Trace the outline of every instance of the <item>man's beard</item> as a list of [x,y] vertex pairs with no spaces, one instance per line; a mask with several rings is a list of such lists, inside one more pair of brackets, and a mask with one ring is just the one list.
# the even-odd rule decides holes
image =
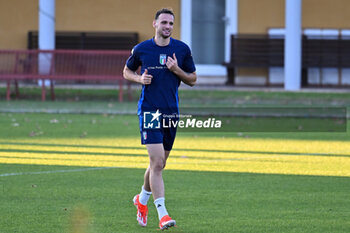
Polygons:
[[171,35],[172,34],[167,35],[163,35],[162,33],[161,37],[164,39],[166,39],[170,37]]
[[168,34],[167,35],[162,32],[161,31],[160,36],[164,39],[166,39],[170,37],[171,36],[171,32]]

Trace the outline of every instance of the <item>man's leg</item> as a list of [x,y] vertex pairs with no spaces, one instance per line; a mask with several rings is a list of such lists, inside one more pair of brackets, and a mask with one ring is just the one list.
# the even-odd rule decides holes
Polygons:
[[141,191],[139,195],[139,202],[143,205],[147,205],[149,199],[152,194],[149,182],[149,179],[150,167],[148,167],[145,172],[144,177],[144,183],[141,189]]
[[[146,170],[144,176],[144,183],[142,187],[141,191],[139,195],[139,200],[141,204],[146,205],[147,205],[150,195],[152,194],[150,184],[150,165]],[[167,158],[168,159],[170,152],[171,151],[165,151],[164,154],[165,161],[163,169],[164,169]]]
[[[141,226],[146,226],[147,222],[147,214],[148,212],[147,203],[150,197],[150,195],[152,195],[150,182],[151,165],[149,165],[149,166],[146,170],[144,176],[144,183],[141,190],[140,194],[136,195],[134,198],[134,203],[138,208],[138,221]],[[166,210],[164,200],[164,195],[163,197],[153,200],[157,200],[156,205],[158,212],[158,217],[161,219],[160,217],[164,217],[166,214],[167,218],[164,218],[162,223],[165,228],[175,225],[175,221],[168,217],[168,214]],[[165,165],[170,153],[170,151],[164,151],[163,157],[164,159],[164,163],[162,163],[162,170],[164,169]],[[152,152],[150,153],[154,154],[154,148],[151,148]],[[164,193],[164,183],[163,185],[163,195]],[[150,157],[150,162],[151,160],[151,155]],[[161,179],[162,181],[162,175],[161,177],[160,175]],[[158,207],[159,205],[160,203],[160,207]],[[152,145],[154,144],[149,144]]]
[[153,196],[154,200],[158,199],[160,197],[164,197],[164,185],[162,176],[162,172],[165,165],[165,154],[163,146],[164,145],[160,143],[158,144],[148,144],[147,147],[148,152],[150,161],[149,180],[149,184],[152,191]]
[[147,147],[150,159],[150,185],[152,192],[154,200],[154,204],[155,204],[160,222],[159,225],[160,229],[166,229],[170,227],[175,226],[176,222],[172,219],[169,216],[165,206],[164,189],[164,184],[162,176],[162,172],[166,164],[166,161],[171,151],[164,151],[163,144],[148,144]]
[[150,171],[150,167],[149,165],[145,172],[144,177],[144,183],[143,185],[144,189],[150,192],[151,192],[151,189],[149,179]]
[[[150,181],[149,179],[150,175],[150,165],[146,170],[144,176],[144,182],[143,186],[146,191],[151,192]],[[164,154],[165,161],[164,165],[163,170],[165,166],[170,153],[170,151],[166,151],[165,149]]]
[[[146,170],[144,176],[144,183],[142,187],[141,191],[139,195],[139,199],[141,204],[146,205],[147,205],[149,199],[151,194],[152,194],[150,184],[150,165]],[[164,154],[165,162],[168,158],[170,153],[170,151],[165,151]],[[165,163],[163,168],[164,170],[165,165]]]

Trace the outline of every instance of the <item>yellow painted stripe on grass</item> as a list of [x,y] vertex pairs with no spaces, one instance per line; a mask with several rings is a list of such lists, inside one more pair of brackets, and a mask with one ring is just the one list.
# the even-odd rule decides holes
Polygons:
[[[167,164],[167,169],[182,170],[207,171],[238,172],[277,174],[335,176],[343,176],[350,177],[350,147],[348,142],[327,141],[256,139],[198,138],[178,138]],[[99,167],[115,167],[146,168],[148,164],[148,159],[145,148],[138,144],[138,138],[129,139],[100,139],[78,140],[74,141],[65,139],[47,140],[21,140],[22,145],[11,145],[9,141],[0,141],[0,163],[78,166]],[[26,153],[14,151],[16,150],[27,151]],[[24,145],[30,142],[34,145]],[[18,141],[11,141],[15,143],[21,143]],[[67,145],[66,147],[57,145]],[[142,154],[146,156],[136,156]]]
[[0,152],[0,157],[7,158],[22,158],[48,160],[63,160],[67,161],[71,160],[80,161],[90,161],[93,163],[94,161],[117,162],[119,161],[124,162],[148,162],[150,158],[146,157],[134,156],[116,156],[94,155],[89,155],[83,154],[79,155],[73,154],[50,154],[34,153],[4,152]]
[[108,148],[108,146],[105,147],[107,148],[91,147],[87,147],[81,146],[83,147],[69,146],[59,146],[51,145],[53,146],[33,145],[0,145],[0,149],[7,150],[21,150],[32,151],[51,152],[70,153],[93,153],[102,154],[100,153],[109,154],[127,154],[146,155],[147,151],[145,148],[133,149],[131,149],[127,148],[127,149],[120,148],[114,147],[116,148]]
[[[174,146],[174,151],[185,149],[213,150],[236,151],[255,151],[278,152],[311,153],[318,153],[345,154],[350,155],[350,142],[344,141],[328,141],[306,140],[265,139],[239,138],[215,138],[211,137],[201,138],[177,137]],[[145,148],[140,143],[140,139],[138,138],[117,138],[113,139],[109,138],[103,139],[105,138],[91,139],[87,138],[83,139],[34,139],[8,140],[0,139],[0,143],[4,143],[8,142],[19,143],[48,144],[57,145],[67,145],[69,148],[79,146],[83,147],[84,145],[89,146],[126,147],[137,147],[141,150]],[[6,145],[0,145],[1,149]]]
[[142,162],[136,163],[132,163],[125,161],[114,161],[116,162],[111,161],[107,162],[105,161],[101,161],[79,160],[69,160],[47,159],[44,160],[40,159],[32,159],[14,158],[6,159],[0,158],[0,163],[7,164],[22,164],[43,165],[52,165],[73,166],[95,167],[115,167],[136,168],[146,168],[148,163]]
[[[341,157],[331,159],[323,158],[323,160],[316,160],[312,159],[308,162],[297,161],[293,162],[279,161],[279,159],[266,161],[252,160],[215,160],[193,159],[184,159],[172,158],[168,160],[167,169],[182,170],[214,171],[231,172],[242,172],[257,173],[280,174],[309,175],[334,176],[350,176],[349,169],[350,165],[349,161]],[[117,160],[91,159],[84,158],[80,159],[66,159],[47,157],[36,158],[35,156],[28,157],[22,156],[24,157],[16,157],[0,158],[0,163],[50,165],[80,166],[99,167],[121,167],[146,168],[148,164],[148,161],[142,160],[135,161],[135,158],[125,158]]]
[[287,152],[294,153],[309,153],[332,154],[336,155],[339,154],[345,154],[350,155],[350,142],[344,141],[329,141],[307,140],[296,140],[274,139],[261,139],[241,138],[237,139],[227,138],[194,138],[185,140],[184,139],[176,140],[174,148],[184,148],[188,149],[195,148],[199,148],[205,150],[220,150],[243,151],[253,151],[285,153]]
[[[338,176],[350,176],[350,170],[349,172],[350,163],[349,159],[345,157],[306,156],[299,156],[295,157],[291,156],[284,157],[278,156],[260,156],[256,154],[247,155],[246,154],[230,159],[204,158],[183,158],[173,157],[168,160],[167,169],[184,170],[216,171],[229,172],[244,172],[259,173],[282,174],[315,175]],[[69,155],[53,154],[17,153],[0,153],[0,163],[11,163],[30,164],[53,165],[79,166],[104,167],[123,167],[146,168],[148,164],[148,157],[114,156]]]

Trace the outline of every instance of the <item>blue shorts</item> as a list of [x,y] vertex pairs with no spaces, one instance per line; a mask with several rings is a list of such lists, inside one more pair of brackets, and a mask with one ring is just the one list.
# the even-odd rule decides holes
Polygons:
[[162,143],[164,148],[164,150],[170,151],[172,148],[175,139],[176,133],[176,127],[164,128],[162,127],[158,129],[145,129],[144,126],[144,121],[143,114],[139,114],[139,123],[141,138],[141,143],[144,144],[153,144]]

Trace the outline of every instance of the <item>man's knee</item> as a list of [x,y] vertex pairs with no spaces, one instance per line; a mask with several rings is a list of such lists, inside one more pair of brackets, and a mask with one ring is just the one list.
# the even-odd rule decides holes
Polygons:
[[159,171],[163,170],[163,169],[165,166],[165,159],[161,158],[157,157],[159,158],[151,158],[150,161],[150,166],[153,171]]
[[151,145],[147,145],[147,148],[150,160],[150,166],[151,170],[157,172],[161,171],[165,167],[165,163],[167,158],[168,152],[164,150],[163,144],[149,144]]

